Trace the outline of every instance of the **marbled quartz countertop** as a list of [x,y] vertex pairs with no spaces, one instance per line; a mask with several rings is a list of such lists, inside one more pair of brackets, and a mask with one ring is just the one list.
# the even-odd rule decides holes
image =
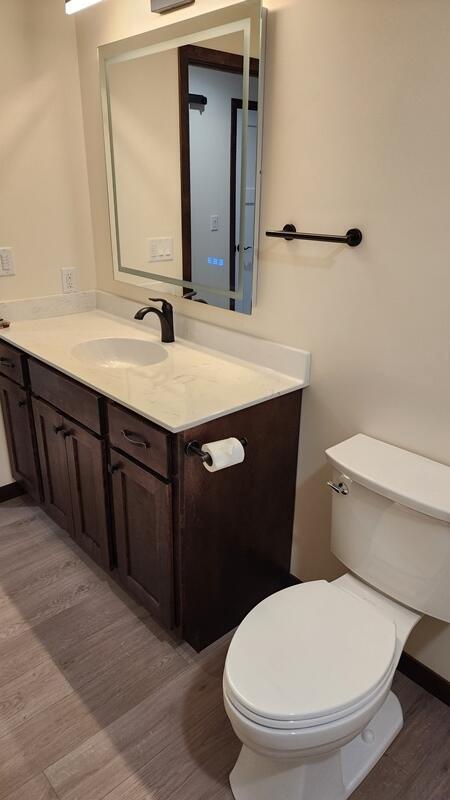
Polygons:
[[[307,378],[291,377],[180,339],[171,344],[161,344],[159,335],[140,323],[124,320],[99,310],[57,317],[13,322],[10,328],[0,331],[0,338],[11,343],[31,355],[134,411],[171,432],[178,432],[283,394],[297,390],[307,385]],[[94,366],[79,359],[72,351],[82,342],[106,338],[139,339],[160,344],[168,354],[164,361],[147,367],[138,366],[119,368]]]

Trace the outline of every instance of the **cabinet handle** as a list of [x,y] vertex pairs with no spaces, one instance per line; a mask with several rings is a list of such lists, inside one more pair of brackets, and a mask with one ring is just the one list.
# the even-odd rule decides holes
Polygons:
[[26,406],[27,405],[27,401],[25,400],[22,400],[18,401],[18,407],[21,408]]
[[15,366],[15,362],[8,358],[2,357],[0,357],[0,364],[3,366],[13,369]]
[[116,472],[120,470],[121,466],[120,463],[116,463],[109,466],[108,469],[111,475]]
[[147,442],[142,440],[136,439],[135,435],[131,433],[126,430],[122,430],[121,435],[130,443],[138,447],[145,449],[148,449],[152,446]]
[[57,425],[53,426],[54,432],[56,434],[58,434],[64,431],[64,425]]
[[65,430],[64,429],[63,434],[64,439],[70,438],[72,435],[73,434],[69,431]]

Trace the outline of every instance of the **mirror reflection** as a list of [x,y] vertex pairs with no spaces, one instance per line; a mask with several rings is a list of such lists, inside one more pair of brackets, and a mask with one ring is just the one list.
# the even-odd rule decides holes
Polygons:
[[[132,49],[124,41],[114,54],[103,53],[103,101],[115,278],[154,290],[157,283],[162,291],[178,294],[193,302],[206,303],[247,314],[251,313],[256,285],[260,165],[260,144],[262,109],[261,10],[259,2],[248,1],[250,16],[203,30],[200,17],[197,30],[181,37],[173,37],[175,26],[170,26],[170,39]],[[207,14],[209,24],[214,14]]]

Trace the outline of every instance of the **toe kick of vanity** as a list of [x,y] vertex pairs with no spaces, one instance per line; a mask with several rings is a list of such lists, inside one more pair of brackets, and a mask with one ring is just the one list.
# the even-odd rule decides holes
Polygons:
[[[0,350],[0,382],[1,402],[13,477],[93,560],[169,629],[174,629],[198,651],[237,625],[260,600],[289,583],[301,401],[301,389],[279,396],[174,434],[3,341]],[[235,437],[246,442],[244,462],[218,472],[208,472],[199,456],[185,452],[189,442],[204,443]]]

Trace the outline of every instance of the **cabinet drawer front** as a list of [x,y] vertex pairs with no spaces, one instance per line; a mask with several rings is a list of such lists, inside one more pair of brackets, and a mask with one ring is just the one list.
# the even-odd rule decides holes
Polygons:
[[120,407],[112,404],[108,404],[108,417],[110,444],[115,447],[130,455],[136,460],[165,477],[170,477],[170,435],[157,428],[147,421]]
[[25,378],[23,364],[23,356],[19,351],[0,340],[0,372],[18,384],[25,385]]
[[96,433],[101,434],[101,416],[100,412],[101,396],[93,391],[66,377],[61,373],[55,371],[35,360],[30,360],[29,366],[31,386],[33,394],[45,400],[60,410]]

